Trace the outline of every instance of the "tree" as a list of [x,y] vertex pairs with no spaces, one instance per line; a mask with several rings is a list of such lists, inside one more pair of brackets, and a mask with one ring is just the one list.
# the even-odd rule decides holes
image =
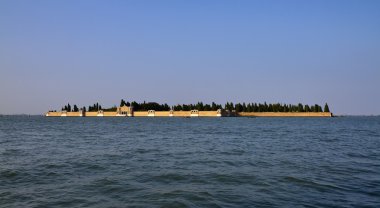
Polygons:
[[252,112],[253,110],[253,108],[250,102],[249,104],[248,102],[247,107],[247,112]]
[[284,112],[289,112],[289,108],[287,104],[284,104],[283,111]]
[[269,104],[267,110],[269,112],[273,112],[273,105],[271,104]]
[[67,111],[70,112],[71,111],[71,107],[69,103],[68,103],[67,107]]
[[204,106],[202,102],[198,102],[195,107],[196,109],[200,111],[203,110]]
[[211,110],[215,111],[216,110],[218,109],[217,106],[215,102],[212,102],[211,106]]
[[314,111],[312,112],[318,112],[319,108],[317,104],[315,104],[314,107]]
[[268,104],[265,102],[264,101],[264,106],[262,107],[264,107],[262,112],[268,112]]
[[241,104],[240,103],[236,103],[238,104],[235,104],[235,108],[236,112],[242,112],[243,109]]
[[78,112],[79,110],[77,106],[78,105],[74,105],[73,110],[73,112]]
[[164,105],[164,109],[162,110],[169,111],[170,109],[170,108],[168,104],[166,102]]
[[254,102],[253,108],[253,112],[259,112],[259,107],[256,102],[255,104]]
[[122,99],[121,98],[120,107],[121,107],[127,104],[126,103],[123,99]]
[[305,112],[310,112],[311,111],[309,105],[305,105]]
[[247,107],[245,103],[246,102],[243,102],[242,109],[243,112],[247,112]]
[[298,105],[298,112],[304,112],[304,108],[302,104],[300,102]]
[[325,103],[324,110],[324,112],[330,112],[329,107],[327,103]]

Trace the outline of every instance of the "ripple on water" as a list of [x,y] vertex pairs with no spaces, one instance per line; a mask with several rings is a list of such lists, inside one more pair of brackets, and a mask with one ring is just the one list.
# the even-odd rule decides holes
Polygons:
[[380,165],[379,118],[371,118],[361,117],[329,119],[309,118],[262,118],[248,119],[244,118],[192,119],[160,118],[49,118],[42,117],[6,118],[0,117],[0,206],[9,207],[123,207],[127,206],[146,207],[358,207],[380,207]]
[[337,186],[333,184],[325,183],[327,182],[318,181],[310,179],[297,177],[291,176],[285,176],[281,181],[288,184],[293,184],[298,186],[302,186],[302,187],[314,189],[318,191],[324,192],[329,191],[344,191],[347,190],[342,187]]

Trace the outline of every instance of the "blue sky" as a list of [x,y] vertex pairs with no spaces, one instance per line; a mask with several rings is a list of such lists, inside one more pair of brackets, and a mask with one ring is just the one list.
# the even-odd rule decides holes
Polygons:
[[331,110],[337,114],[380,114],[380,1],[187,1],[12,1],[2,0],[0,4],[0,114],[16,114],[20,113],[41,114],[50,109],[59,109],[68,102],[82,106],[98,102],[105,106],[117,105],[122,98],[128,100],[165,102],[169,104],[202,102],[269,102],[319,104],[329,103]]

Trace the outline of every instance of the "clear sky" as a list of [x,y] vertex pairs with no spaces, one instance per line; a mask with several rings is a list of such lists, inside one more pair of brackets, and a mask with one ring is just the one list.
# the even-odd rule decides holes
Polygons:
[[169,104],[202,102],[270,102],[316,104],[324,105],[327,101],[335,114],[380,114],[380,0],[336,1],[332,0],[304,1],[184,1],[180,0],[144,1],[32,1],[2,0],[0,4],[0,114],[42,114],[50,109],[58,110],[67,103],[85,106],[98,102],[104,107],[117,106],[122,98],[128,100],[165,102]]

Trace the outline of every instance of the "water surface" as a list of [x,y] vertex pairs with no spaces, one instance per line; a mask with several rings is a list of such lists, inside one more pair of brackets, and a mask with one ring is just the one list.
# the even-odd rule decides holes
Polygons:
[[380,117],[301,118],[118,118],[58,118],[35,116],[30,117],[16,116],[1,116],[0,121],[0,207],[380,207]]

